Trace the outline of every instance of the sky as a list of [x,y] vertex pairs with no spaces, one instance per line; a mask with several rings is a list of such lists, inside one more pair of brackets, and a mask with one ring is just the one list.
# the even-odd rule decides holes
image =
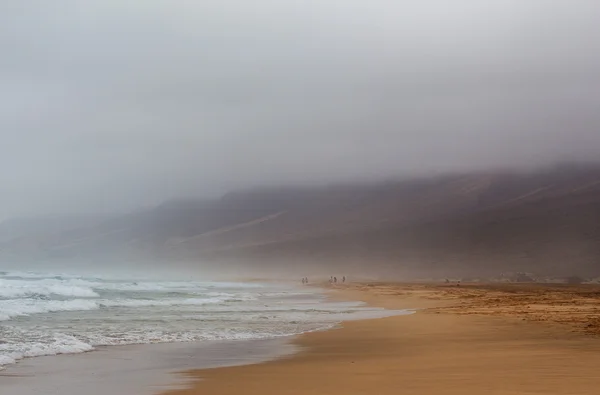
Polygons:
[[450,171],[469,171],[500,167],[529,168],[559,161],[600,158],[600,2],[596,0],[425,0],[413,1],[391,0],[200,0],[1,0],[0,9],[0,217],[54,213],[126,211],[182,196],[216,196],[229,190],[267,184],[305,184],[411,176]]

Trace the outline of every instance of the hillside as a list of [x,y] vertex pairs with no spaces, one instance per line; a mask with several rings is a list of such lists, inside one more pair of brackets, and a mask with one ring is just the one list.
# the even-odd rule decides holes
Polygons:
[[0,246],[0,258],[14,260],[46,259],[65,260],[79,259],[180,261],[226,264],[238,268],[319,273],[340,270],[350,273],[412,276],[495,275],[504,271],[530,271],[553,275],[573,274],[600,275],[600,166],[560,166],[534,173],[482,173],[368,184],[341,185],[315,188],[260,188],[232,193],[215,200],[193,200],[168,202],[156,208],[69,229],[43,229],[21,233],[13,238],[7,237],[6,224],[0,226],[4,238]]

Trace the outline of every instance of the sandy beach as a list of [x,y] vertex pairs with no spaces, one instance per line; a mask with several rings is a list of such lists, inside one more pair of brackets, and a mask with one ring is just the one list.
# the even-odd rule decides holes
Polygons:
[[397,309],[412,308],[420,309],[414,314],[371,320],[347,322],[339,329],[302,335],[292,341],[302,350],[293,356],[259,364],[192,371],[184,374],[193,382],[189,389],[170,391],[168,395],[225,394],[352,394],[462,394],[594,394],[599,392],[600,341],[597,337],[600,287],[594,286],[491,285],[455,286],[388,284],[376,283],[341,286],[332,291],[332,298],[362,300],[374,306]]

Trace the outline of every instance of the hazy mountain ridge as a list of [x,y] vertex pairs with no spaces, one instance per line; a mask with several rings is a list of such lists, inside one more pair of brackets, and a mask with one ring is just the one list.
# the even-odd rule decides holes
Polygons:
[[563,166],[531,173],[486,173],[443,176],[403,181],[308,188],[260,188],[232,193],[215,200],[190,200],[169,202],[153,209],[105,220],[87,227],[31,232],[0,244],[0,256],[4,259],[77,259],[93,257],[100,259],[170,260],[175,259],[220,262],[276,270],[289,266],[297,269],[303,266],[314,271],[342,266],[344,270],[366,272],[370,267],[381,273],[449,275],[456,273],[493,274],[508,270],[536,271],[560,274],[564,273],[599,274],[600,264],[600,166]]

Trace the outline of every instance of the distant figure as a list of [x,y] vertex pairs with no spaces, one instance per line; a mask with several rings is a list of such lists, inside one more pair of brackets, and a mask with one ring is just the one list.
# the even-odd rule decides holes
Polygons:
[[346,279],[345,275],[344,277],[343,275],[342,282],[345,283]]
[[303,276],[302,280],[302,284],[305,284],[305,279]]
[[337,283],[337,277],[334,277],[334,283]]
[[307,277],[305,277],[305,283],[308,284],[309,282]]

